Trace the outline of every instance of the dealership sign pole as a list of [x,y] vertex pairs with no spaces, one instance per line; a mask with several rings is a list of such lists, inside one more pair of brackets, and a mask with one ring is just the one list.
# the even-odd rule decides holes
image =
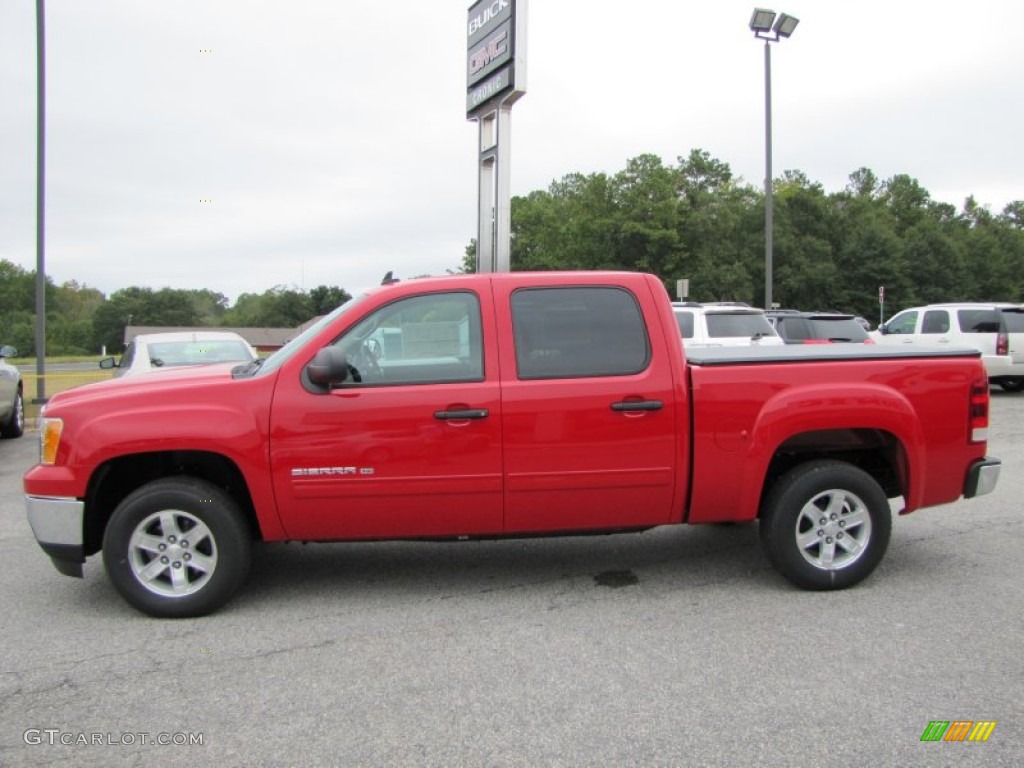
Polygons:
[[526,92],[526,20],[527,0],[481,0],[469,7],[467,23],[467,119],[478,121],[478,201],[477,272],[510,272],[511,213],[509,171],[510,119],[511,106]]

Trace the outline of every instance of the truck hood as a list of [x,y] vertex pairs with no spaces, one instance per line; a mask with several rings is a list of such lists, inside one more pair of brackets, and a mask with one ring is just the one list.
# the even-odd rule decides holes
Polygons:
[[135,402],[142,399],[157,403],[173,393],[174,399],[187,398],[206,399],[195,390],[207,391],[211,388],[234,383],[231,372],[239,363],[223,363],[170,369],[87,384],[57,393],[50,398],[46,406],[48,415],[56,411],[81,404],[107,401],[123,403],[127,400]]

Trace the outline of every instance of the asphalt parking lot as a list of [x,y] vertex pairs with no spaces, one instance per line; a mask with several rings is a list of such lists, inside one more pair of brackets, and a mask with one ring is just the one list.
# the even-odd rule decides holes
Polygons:
[[[96,557],[89,560],[84,581],[60,576],[36,545],[25,518],[19,481],[38,453],[35,435],[0,442],[0,649],[0,765],[142,765],[537,766],[1024,765],[1024,601],[1018,555],[1024,551],[1024,396],[993,391],[990,453],[1005,461],[996,493],[896,519],[889,553],[872,578],[846,592],[808,593],[796,590],[773,572],[758,548],[756,526],[665,528],[637,535],[499,542],[273,545],[258,549],[249,582],[225,610],[204,619],[159,622],[136,613],[116,595]],[[922,733],[934,721],[996,721],[986,742],[921,742]]]

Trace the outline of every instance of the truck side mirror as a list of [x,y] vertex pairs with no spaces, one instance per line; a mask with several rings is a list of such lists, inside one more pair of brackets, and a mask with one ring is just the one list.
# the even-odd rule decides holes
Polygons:
[[107,357],[99,360],[99,367],[104,370],[116,368],[117,366],[114,357]]
[[878,326],[877,330],[880,334],[885,335],[889,334],[887,323],[882,323]]
[[8,345],[0,346],[0,358],[12,358],[17,356],[17,350],[13,347]]
[[345,351],[335,346],[328,346],[318,351],[304,369],[307,379],[319,389],[328,390],[333,386],[343,383],[349,377],[349,368]]

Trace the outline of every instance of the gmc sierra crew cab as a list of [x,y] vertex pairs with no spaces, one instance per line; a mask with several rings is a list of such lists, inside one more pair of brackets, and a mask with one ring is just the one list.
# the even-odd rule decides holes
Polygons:
[[317,322],[273,355],[241,366],[212,365],[101,382],[55,395],[40,417],[41,460],[23,477],[29,522],[40,545],[62,574],[81,576],[85,558],[100,551],[113,586],[138,610],[159,617],[198,616],[221,607],[246,579],[253,542],[473,538],[638,531],[661,525],[758,521],[763,551],[779,573],[801,588],[823,590],[853,586],[874,571],[889,543],[892,508],[904,513],[992,491],[1001,463],[985,455],[990,398],[985,370],[976,350],[843,345],[685,349],[664,284],[654,276],[635,273],[557,272],[462,275],[387,284],[361,294]]

